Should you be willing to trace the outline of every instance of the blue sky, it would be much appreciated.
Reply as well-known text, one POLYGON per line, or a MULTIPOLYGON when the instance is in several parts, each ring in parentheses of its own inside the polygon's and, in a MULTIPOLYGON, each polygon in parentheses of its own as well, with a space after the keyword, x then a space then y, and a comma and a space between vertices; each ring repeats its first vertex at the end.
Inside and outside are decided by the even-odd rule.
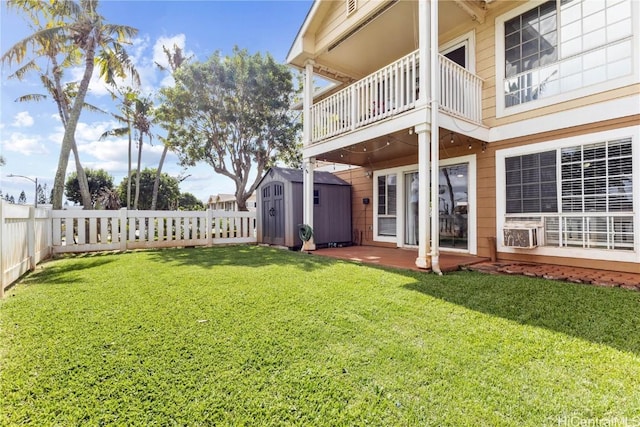
MULTIPOLYGON (((129 50, 141 75, 143 88, 151 92, 166 84, 166 75, 156 69, 153 61, 163 61, 162 45, 171 46, 176 43, 197 60, 204 60, 216 50, 229 55, 234 45, 256 52, 269 53, 278 61, 284 62, 289 49, 311 5, 312 0, 271 1, 122 1, 102 0, 99 9, 108 22, 136 27, 139 32, 129 50)), ((30 204, 33 200, 34 185, 26 179, 6 177, 10 174, 24 175, 46 184, 51 188, 57 165, 63 129, 56 115, 56 107, 52 101, 42 101, 38 103, 15 103, 15 98, 30 93, 44 93, 36 76, 21 82, 6 78, 17 68, 4 66, 1 70, 0 95, 0 152, 8 162, 0 171, 0 190, 17 198, 23 189, 30 204)), ((106 169, 113 177, 116 185, 126 176, 127 139, 97 140, 103 132, 119 125, 109 116, 84 112, 81 117, 76 136, 82 163, 85 167, 106 169)), ((181 191, 188 191, 205 201, 210 194, 234 192, 234 185, 230 179, 215 174, 211 167, 204 164, 185 170, 178 166, 176 155, 168 155, 163 170, 173 176, 190 175, 181 183, 181 191)), ((0 51, 4 52, 16 42, 30 33, 25 21, 3 2, 0 8, 0 51)), ((88 101, 109 111, 115 111, 113 102, 102 84, 94 79, 88 101)), ((157 167, 162 148, 156 140, 152 145, 143 146, 142 166, 157 167)), ((73 156, 70 157, 68 172, 75 171, 73 156)), ((65 75, 70 80, 74 74, 72 70, 65 75)))

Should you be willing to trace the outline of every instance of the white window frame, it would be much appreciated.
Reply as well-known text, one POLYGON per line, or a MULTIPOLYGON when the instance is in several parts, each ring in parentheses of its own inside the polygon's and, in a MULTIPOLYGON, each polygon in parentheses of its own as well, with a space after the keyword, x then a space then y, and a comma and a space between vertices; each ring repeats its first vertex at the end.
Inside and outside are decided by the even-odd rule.
POLYGON ((418 164, 399 167, 379 170, 373 172, 373 240, 379 242, 396 243, 400 247, 403 240, 404 231, 404 219, 405 211, 403 202, 404 200, 404 173, 418 170, 418 164), (379 235, 378 218, 378 194, 379 196, 377 181, 379 176, 391 175, 395 173, 396 177, 396 236, 391 236, 379 235))
MULTIPOLYGON (((600 249, 587 249, 571 247, 558 247, 542 246, 532 249, 519 249, 504 246, 501 238, 503 229, 506 223, 506 198, 504 190, 506 183, 505 158, 552 150, 579 145, 586 145, 616 139, 631 138, 633 147, 632 160, 633 164, 632 183, 634 194, 638 194, 638 188, 640 188, 640 126, 634 126, 565 138, 496 151, 496 224, 497 250, 500 252, 562 257, 591 259, 640 263, 640 198, 634 196, 633 205, 633 211, 628 214, 634 218, 634 251, 624 251, 600 249)), ((559 194, 558 206, 560 211, 561 201, 561 192, 559 194)), ((534 213, 522 215, 533 217, 538 215, 534 213)), ((560 175, 560 162, 557 166, 557 174, 560 175)), ((558 176, 558 182, 560 185, 562 179, 558 176)))
POLYGON ((629 75, 569 91, 531 101, 507 108, 505 106, 504 83, 505 77, 505 59, 504 26, 505 22, 530 10, 546 2, 546 0, 532 0, 497 17, 495 23, 495 56, 496 60, 495 71, 496 117, 501 118, 547 106, 611 90, 633 84, 640 83, 640 55, 636 52, 640 51, 640 2, 631 0, 631 17, 633 27, 632 44, 632 49, 636 54, 632 56, 632 73, 629 75))
POLYGON ((477 254, 477 176, 476 155, 472 154, 463 156, 439 160, 439 167, 444 166, 448 166, 465 163, 468 163, 468 194, 467 233, 467 249, 460 249, 439 247, 441 252, 468 253, 473 255, 477 254))
POLYGON ((462 46, 465 46, 466 58, 465 57, 466 66, 465 68, 470 72, 474 74, 476 69, 475 38, 475 29, 467 33, 441 45, 439 49, 441 55, 445 55, 450 52, 455 50, 462 46))

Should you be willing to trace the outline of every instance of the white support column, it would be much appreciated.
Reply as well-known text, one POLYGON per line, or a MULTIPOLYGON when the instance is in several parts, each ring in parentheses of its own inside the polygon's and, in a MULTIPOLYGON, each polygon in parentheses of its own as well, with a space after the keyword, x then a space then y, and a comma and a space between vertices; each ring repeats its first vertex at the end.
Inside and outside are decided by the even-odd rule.
POLYGON ((429 17, 430 21, 430 95, 431 93, 430 101, 431 151, 431 186, 432 190, 431 195, 431 236, 432 240, 431 245, 432 249, 431 256, 431 267, 434 273, 441 274, 439 263, 439 124, 438 120, 439 106, 439 64, 438 50, 439 46, 438 39, 438 1, 430 1, 429 17))
POLYGON ((430 224, 429 220, 430 188, 430 129, 427 122, 415 127, 418 138, 418 164, 419 186, 418 215, 418 256, 415 261, 416 267, 427 269, 431 267, 430 252, 430 224))
POLYGON ((308 147, 311 143, 311 132, 313 124, 311 114, 311 107, 313 103, 313 94, 314 90, 313 83, 313 69, 314 61, 308 59, 305 64, 303 95, 303 146, 308 147))
POLYGON ((430 1, 418 1, 418 40, 419 44, 418 48, 419 60, 419 68, 418 72, 419 84, 419 98, 416 102, 416 107, 423 106, 427 104, 430 98, 429 87, 429 61, 430 57, 429 52, 430 48, 429 37, 430 32, 429 5, 430 1))
MULTIPOLYGON (((314 192, 314 177, 315 157, 303 159, 303 223, 313 228, 314 192)), ((302 251, 308 251, 314 250, 316 249, 314 237, 312 236, 310 240, 306 242, 303 242, 302 251)))
MULTIPOLYGON (((313 69, 314 61, 308 59, 305 64, 303 96, 303 147, 308 147, 311 143, 311 132, 313 124, 311 114, 311 107, 313 103, 313 69)), ((303 158, 303 224, 310 226, 313 230, 313 198, 314 176, 315 158, 303 158)), ((316 249, 313 236, 309 241, 303 242, 302 249, 304 251, 316 249)))

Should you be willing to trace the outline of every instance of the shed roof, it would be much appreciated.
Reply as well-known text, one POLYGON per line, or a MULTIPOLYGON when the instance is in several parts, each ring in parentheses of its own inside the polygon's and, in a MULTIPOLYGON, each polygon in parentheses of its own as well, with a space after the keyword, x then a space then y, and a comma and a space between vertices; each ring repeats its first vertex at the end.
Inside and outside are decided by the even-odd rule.
MULTIPOLYGON (((259 186, 267 175, 273 174, 277 174, 285 181, 299 183, 303 183, 303 171, 300 169, 296 169, 277 167, 273 167, 268 170, 258 184, 259 186)), ((350 186, 352 185, 329 172, 323 171, 314 171, 314 184, 350 186)))

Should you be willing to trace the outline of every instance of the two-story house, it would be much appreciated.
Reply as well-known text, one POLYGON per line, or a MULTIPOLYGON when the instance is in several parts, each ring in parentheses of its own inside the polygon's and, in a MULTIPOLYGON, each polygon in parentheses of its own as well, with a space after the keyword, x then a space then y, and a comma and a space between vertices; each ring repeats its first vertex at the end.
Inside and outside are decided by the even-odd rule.
POLYGON ((287 62, 304 72, 304 114, 305 223, 313 225, 313 170, 318 161, 351 165, 339 175, 354 186, 352 217, 354 233, 362 244, 418 248, 417 266, 437 270, 440 251, 456 251, 508 260, 553 263, 640 273, 640 2, 629 0, 567 0, 533 1, 471 0, 432 1, 315 0, 290 50, 287 62), (335 83, 314 94, 314 75, 335 83))

